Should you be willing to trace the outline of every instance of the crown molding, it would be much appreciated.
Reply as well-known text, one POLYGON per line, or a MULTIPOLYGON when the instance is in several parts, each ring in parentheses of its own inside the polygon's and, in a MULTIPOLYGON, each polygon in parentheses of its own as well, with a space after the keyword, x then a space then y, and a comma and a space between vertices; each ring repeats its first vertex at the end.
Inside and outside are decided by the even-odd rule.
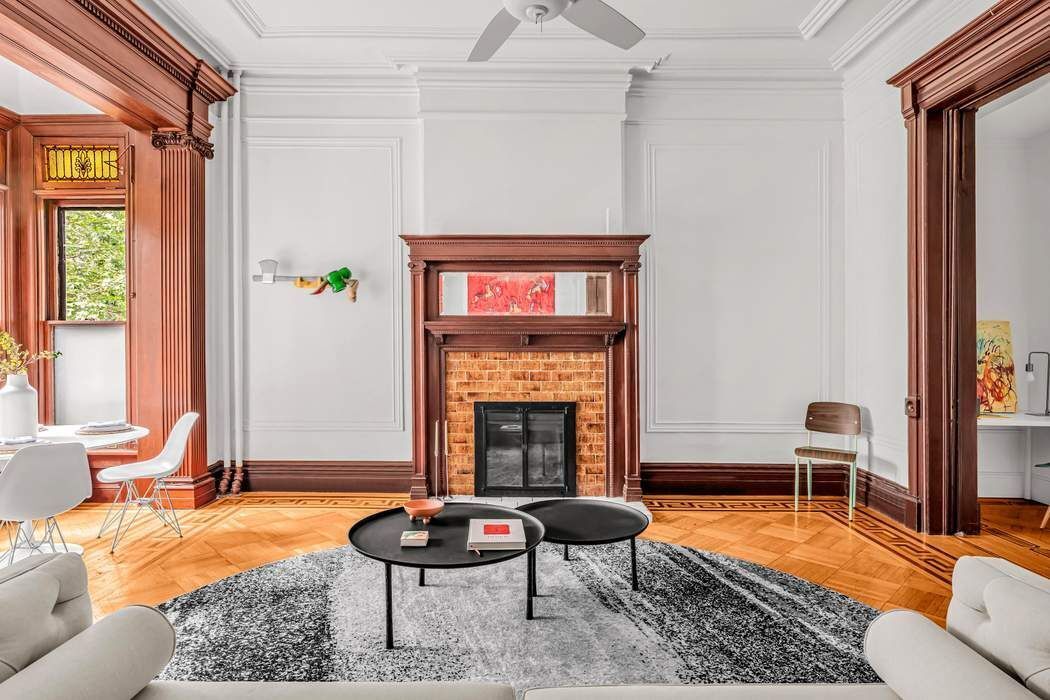
POLYGON ((856 33, 841 46, 830 58, 830 64, 834 70, 839 70, 845 67, 893 26, 916 5, 922 0, 893 0, 884 7, 856 33))
POLYGON ((629 59, 550 60, 544 59, 496 60, 481 63, 469 63, 465 61, 402 56, 389 58, 393 65, 402 72, 413 75, 420 89, 472 89, 487 90, 502 88, 518 90, 533 90, 549 92, 610 89, 626 92, 636 75, 651 73, 661 66, 663 58, 629 59))
POLYGON ((807 16, 803 19, 798 28, 801 37, 805 40, 813 39, 849 0, 819 0, 807 16))
POLYGON ((637 76, 630 87, 630 96, 641 97, 672 94, 689 94, 711 92, 760 92, 783 93, 838 91, 842 89, 842 76, 825 65, 803 64, 794 65, 781 63, 773 65, 743 64, 703 65, 664 65, 649 74, 637 76))
MULTIPOLYGON (((441 28, 417 26, 390 27, 380 26, 313 25, 291 26, 268 25, 259 15, 248 0, 226 0, 227 4, 237 13, 251 31, 259 38, 351 38, 374 39, 444 39, 475 40, 484 27, 453 27, 441 28)), ((761 27, 742 29, 665 27, 646 29, 646 36, 652 39, 685 41, 747 39, 767 40, 800 39, 799 29, 792 27, 761 27)), ((518 33, 512 40, 594 40, 591 35, 581 30, 566 26, 565 28, 545 27, 542 33, 518 33)))
POLYGON ((186 9, 180 0, 150 0, 163 16, 161 20, 166 20, 189 36, 203 49, 208 53, 207 57, 214 66, 229 67, 233 61, 229 50, 210 34, 186 9))

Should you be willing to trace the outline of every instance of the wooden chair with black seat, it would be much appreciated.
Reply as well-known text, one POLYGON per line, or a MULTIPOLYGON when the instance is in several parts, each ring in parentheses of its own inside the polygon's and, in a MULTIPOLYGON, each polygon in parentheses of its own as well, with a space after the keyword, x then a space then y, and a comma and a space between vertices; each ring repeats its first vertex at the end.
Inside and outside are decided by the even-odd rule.
POLYGON ((799 509, 800 471, 800 462, 805 459, 807 466, 807 486, 808 500, 812 500, 812 474, 814 462, 823 463, 845 464, 849 465, 849 519, 853 520, 856 497, 857 453, 857 437, 861 432, 861 411, 859 406, 834 402, 815 402, 808 405, 805 423, 805 427, 808 433, 808 445, 795 449, 795 477, 794 488, 795 510, 799 509), (813 446, 813 433, 831 434, 852 437, 852 450, 813 446))

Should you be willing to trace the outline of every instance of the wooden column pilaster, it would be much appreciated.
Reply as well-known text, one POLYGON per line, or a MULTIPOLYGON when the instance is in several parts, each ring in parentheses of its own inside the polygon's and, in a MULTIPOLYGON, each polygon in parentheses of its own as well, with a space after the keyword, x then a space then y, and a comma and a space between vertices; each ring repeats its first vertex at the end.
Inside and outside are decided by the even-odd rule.
POLYGON ((629 260, 620 265, 623 272, 624 312, 625 327, 623 346, 623 360, 624 424, 622 432, 624 442, 625 470, 624 498, 628 501, 640 501, 642 496, 640 451, 639 378, 638 359, 639 355, 638 298, 638 273, 641 266, 637 260, 629 260))
POLYGON ((412 381, 413 431, 413 469, 410 488, 410 497, 415 499, 428 497, 427 477, 428 455, 427 447, 430 428, 427 416, 428 387, 427 366, 427 333, 424 325, 426 297, 425 284, 425 271, 427 267, 425 261, 413 260, 408 264, 411 272, 412 316, 411 324, 412 344, 412 381))
MULTIPOLYGON (((205 298, 204 235, 205 231, 204 162, 212 153, 210 144, 194 136, 178 132, 152 134, 152 145, 160 151, 160 263, 159 268, 161 325, 156 347, 160 357, 160 426, 165 438, 177 420, 186 412, 195 411, 201 415, 191 434, 182 466, 172 480, 183 504, 197 506, 212 500, 215 495, 215 483, 208 471, 207 451, 205 350, 205 298)), ((138 391, 151 391, 146 387, 140 386, 138 391)))

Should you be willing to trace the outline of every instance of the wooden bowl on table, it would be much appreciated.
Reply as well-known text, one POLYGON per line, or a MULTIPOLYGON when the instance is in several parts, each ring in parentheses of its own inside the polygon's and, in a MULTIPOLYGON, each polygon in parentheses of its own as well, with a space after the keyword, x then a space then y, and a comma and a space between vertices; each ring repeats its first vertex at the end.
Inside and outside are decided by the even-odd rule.
POLYGON ((403 508, 412 520, 422 519, 424 525, 429 524, 431 519, 443 510, 444 506, 444 502, 437 499, 421 499, 409 501, 403 504, 403 508))

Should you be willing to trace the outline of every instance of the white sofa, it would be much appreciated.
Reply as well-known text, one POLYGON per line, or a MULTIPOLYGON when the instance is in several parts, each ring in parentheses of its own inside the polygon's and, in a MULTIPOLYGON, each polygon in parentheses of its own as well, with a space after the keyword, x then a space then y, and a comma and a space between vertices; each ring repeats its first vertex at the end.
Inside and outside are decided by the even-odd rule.
MULTIPOLYGON (((389 684, 335 683, 206 683, 154 681, 174 653, 175 633, 166 618, 152 607, 129 606, 92 625, 85 566, 78 555, 61 554, 33 557, 0 571, 0 700, 176 700, 202 698, 397 700, 423 697, 436 700, 513 700, 515 692, 506 685, 459 683, 389 684)), ((911 610, 887 612, 870 624, 865 641, 865 655, 885 684, 855 685, 775 685, 632 686, 542 688, 525 691, 525 700, 624 700, 638 698, 665 700, 783 698, 836 698, 881 699, 1050 698, 1050 581, 1000 559, 964 557, 956 565, 948 624, 949 633, 911 610)))

